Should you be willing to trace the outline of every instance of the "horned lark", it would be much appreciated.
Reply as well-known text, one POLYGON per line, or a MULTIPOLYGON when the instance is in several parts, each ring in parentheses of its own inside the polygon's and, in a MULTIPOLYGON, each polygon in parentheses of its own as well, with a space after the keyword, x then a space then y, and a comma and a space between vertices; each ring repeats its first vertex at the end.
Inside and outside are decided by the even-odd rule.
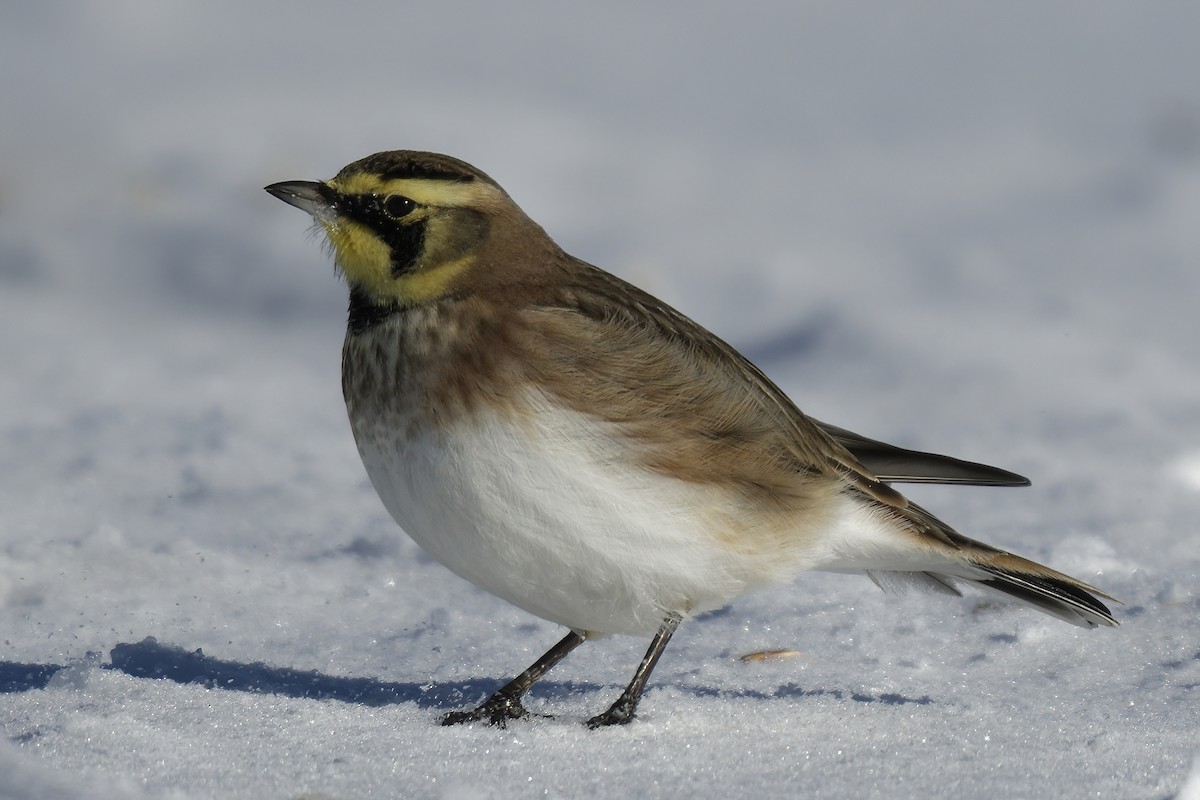
POLYGON ((657 660, 683 618, 725 605, 748 589, 786 580, 801 570, 863 572, 884 588, 904 583, 954 594, 963 582, 998 592, 1078 626, 1117 623, 1099 597, 1113 598, 1084 582, 961 535, 889 485, 900 482, 1026 486, 1026 479, 994 467, 889 446, 805 416, 762 372, 732 347, 657 298, 564 252, 488 175, 455 157, 396 150, 357 160, 328 181, 275 183, 266 191, 314 216, 349 287, 349 317, 342 362, 343 391, 353 432, 369 477, 388 511, 418 544, 456 574, 531 613, 571 631, 532 666, 473 710, 448 714, 443 724, 479 721, 500 725, 527 714, 520 700, 534 682, 586 639, 605 634, 653 635, 651 646, 626 690, 609 709, 588 721, 592 727, 630 721, 657 660))

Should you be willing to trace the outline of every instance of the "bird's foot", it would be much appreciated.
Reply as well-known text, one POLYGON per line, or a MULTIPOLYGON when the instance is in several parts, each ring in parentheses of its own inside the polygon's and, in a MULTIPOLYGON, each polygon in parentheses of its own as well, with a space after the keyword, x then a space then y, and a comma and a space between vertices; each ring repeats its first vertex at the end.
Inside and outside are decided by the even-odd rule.
POLYGON ((593 729, 606 726, 627 724, 634 719, 636 703, 628 703, 622 698, 606 711, 587 720, 586 724, 588 728, 593 729))
POLYGON ((447 713, 440 722, 444 726, 481 722, 501 728, 505 728, 510 720, 521 719, 530 716, 529 712, 525 709, 518 698, 511 698, 497 694, 493 696, 473 710, 447 713))

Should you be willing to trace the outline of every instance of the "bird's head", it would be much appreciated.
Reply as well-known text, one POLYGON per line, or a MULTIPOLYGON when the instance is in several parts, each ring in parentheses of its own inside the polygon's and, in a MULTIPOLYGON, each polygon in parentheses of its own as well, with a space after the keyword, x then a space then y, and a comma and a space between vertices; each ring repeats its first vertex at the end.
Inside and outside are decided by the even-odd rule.
POLYGON ((520 281, 528 265, 546 262, 541 256, 558 248, 489 175, 460 160, 435 153, 402 150, 377 153, 349 164, 329 181, 285 181, 265 187, 270 194, 311 214, 331 246, 335 262, 354 293, 362 293, 370 304, 382 306, 415 306, 457 294, 520 281))

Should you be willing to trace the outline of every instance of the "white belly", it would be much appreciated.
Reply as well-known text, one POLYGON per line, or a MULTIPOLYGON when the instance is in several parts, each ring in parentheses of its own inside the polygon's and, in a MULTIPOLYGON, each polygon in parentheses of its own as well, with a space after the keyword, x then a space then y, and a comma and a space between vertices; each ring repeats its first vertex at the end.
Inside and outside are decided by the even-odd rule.
POLYGON ((364 463, 376 490, 393 517, 423 549, 460 576, 535 615, 583 632, 645 634, 655 631, 668 611, 686 614, 721 607, 747 588, 791 573, 798 564, 783 553, 757 551, 738 545, 734 532, 746 517, 726 490, 684 482, 633 466, 626 445, 605 435, 599 424, 577 413, 552 407, 535 397, 529 413, 516 417, 494 411, 477 411, 448 430, 429 430, 406 440, 393 428, 351 419, 364 463))

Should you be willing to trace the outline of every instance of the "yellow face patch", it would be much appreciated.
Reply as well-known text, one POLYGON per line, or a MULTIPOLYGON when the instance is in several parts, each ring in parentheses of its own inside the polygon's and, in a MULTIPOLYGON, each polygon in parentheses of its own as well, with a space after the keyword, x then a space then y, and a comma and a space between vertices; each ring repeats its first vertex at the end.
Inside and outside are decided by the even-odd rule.
POLYGON ((344 218, 322 223, 335 254, 335 262, 348 281, 365 289, 379 302, 394 301, 409 305, 427 302, 445 294, 454 279, 474 262, 474 256, 466 256, 396 277, 392 276, 391 253, 388 247, 373 230, 359 223, 344 218))
POLYGON ((393 221, 396 226, 424 226, 424 231, 413 257, 412 269, 400 275, 394 274, 393 250, 376 229, 343 213, 319 220, 333 249, 336 264, 350 283, 364 289, 377 301, 383 303, 397 302, 407 305, 424 303, 446 294, 457 278, 475 262, 474 255, 449 245, 456 235, 456 219, 466 213, 460 209, 478 210, 503 199, 501 190, 482 182, 459 183, 429 179, 396 179, 384 181, 371 174, 359 173, 328 181, 328 185, 342 195, 383 197, 400 195, 414 201, 418 206, 410 215, 393 221))
POLYGON ((446 262, 433 267, 402 276, 392 281, 393 297, 403 303, 413 305, 428 302, 446 294, 456 278, 475 262, 474 256, 466 256, 455 260, 446 262))
POLYGON ((367 226, 344 217, 336 217, 319 221, 327 236, 334 253, 335 263, 350 283, 360 285, 374 295, 381 298, 389 296, 394 280, 391 276, 391 253, 389 247, 367 226))

